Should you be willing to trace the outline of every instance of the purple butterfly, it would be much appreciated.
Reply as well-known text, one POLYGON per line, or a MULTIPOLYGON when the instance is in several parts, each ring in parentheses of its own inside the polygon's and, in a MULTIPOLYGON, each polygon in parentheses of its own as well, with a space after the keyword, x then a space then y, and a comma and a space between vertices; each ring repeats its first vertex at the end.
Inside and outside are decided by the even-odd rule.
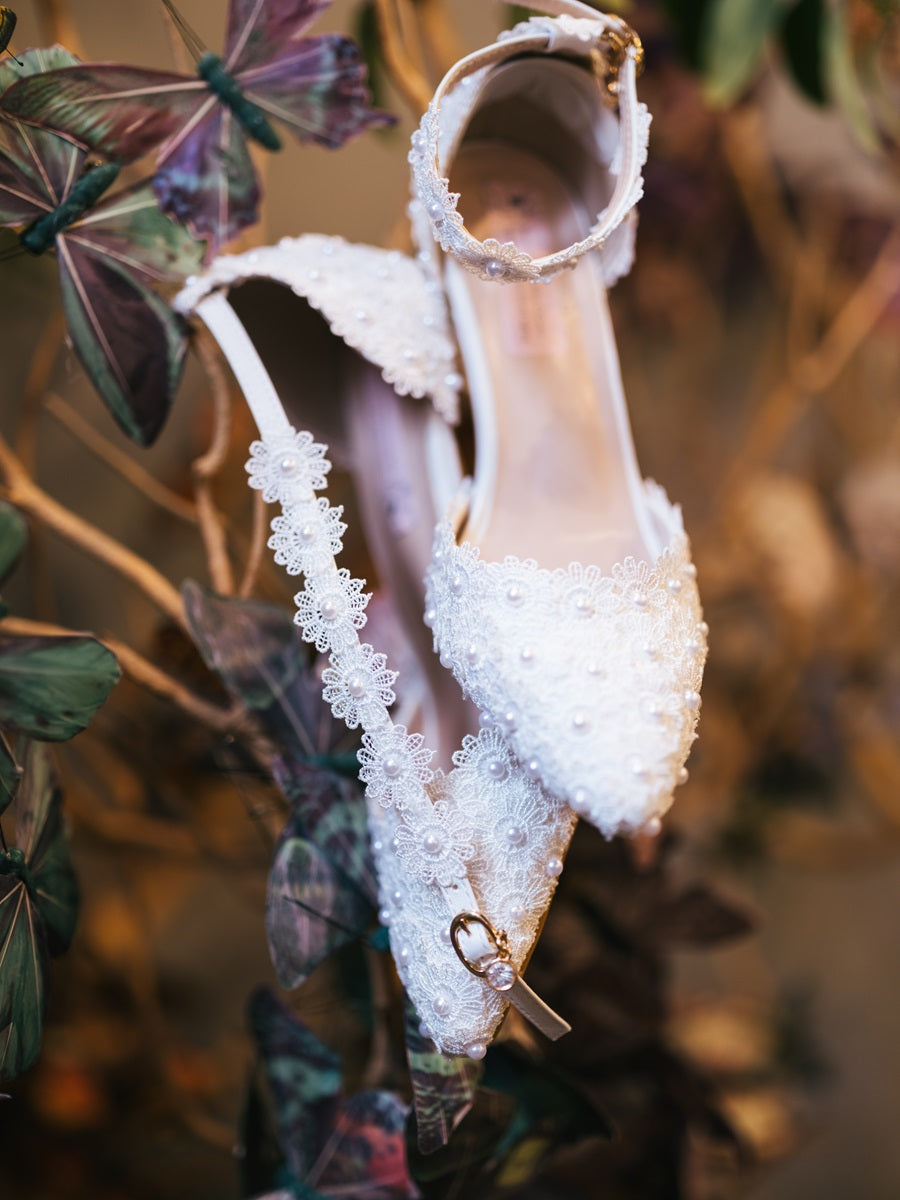
POLYGON ((273 151, 281 144, 269 118, 285 123, 298 139, 336 148, 365 127, 392 123, 393 117, 368 109, 364 65, 354 44, 338 34, 303 38, 300 33, 331 0, 231 0, 224 58, 205 52, 198 56, 198 78, 115 64, 86 64, 17 83, 0 98, 2 109, 26 122, 47 128, 117 162, 131 162, 160 146, 154 185, 161 209, 208 239, 210 254, 258 218, 259 186, 247 145, 247 137, 273 151))
MULTIPOLYGON (((59 137, 8 118, 0 109, 0 226, 17 228, 20 246, 36 256, 54 249, 58 259, 63 306, 71 342, 90 379, 124 431, 141 444, 150 444, 162 427, 180 376, 186 345, 184 333, 172 309, 149 285, 155 281, 181 278, 200 267, 204 247, 160 212, 153 192, 147 181, 105 196, 120 170, 114 163, 88 167, 85 152, 59 137)), ((56 47, 23 53, 20 70, 11 63, 0 66, 0 88, 12 78, 44 78, 39 73, 78 62, 69 52, 56 47)))

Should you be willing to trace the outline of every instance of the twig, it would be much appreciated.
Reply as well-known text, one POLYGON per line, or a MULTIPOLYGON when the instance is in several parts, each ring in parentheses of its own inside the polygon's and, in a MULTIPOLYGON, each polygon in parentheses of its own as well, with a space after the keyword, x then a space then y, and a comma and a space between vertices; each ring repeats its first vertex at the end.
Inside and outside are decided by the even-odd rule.
POLYGON ((426 109, 431 99, 432 89, 428 81, 411 59, 403 42, 399 26, 390 0, 375 0, 375 7, 381 43, 384 54, 385 64, 392 81, 406 101, 418 115, 426 109))
MULTIPOLYGON (((158 697, 174 704, 187 714, 217 733, 234 733, 244 717, 244 707, 236 704, 227 709, 202 699, 131 647, 114 636, 90 634, 108 648, 116 657, 125 673, 134 681, 158 697)), ((71 636, 77 632, 52 624, 21 618, 7 617, 0 622, 0 629, 6 632, 28 636, 71 636)))
POLYGON ((23 400, 15 440, 16 452, 29 469, 33 471, 35 460, 37 419, 44 394, 49 385, 65 332, 65 322, 62 308, 57 306, 41 332, 31 360, 23 391, 23 400))
POLYGON ((179 592, 156 568, 94 525, 68 510, 35 483, 4 439, 0 436, 0 468, 6 479, 5 497, 11 502, 71 543, 112 568, 119 574, 133 583, 182 629, 188 628, 179 592))
POLYGON ((767 460, 809 402, 812 395, 822 392, 833 382, 880 320, 896 292, 900 246, 900 234, 895 233, 888 238, 868 273, 837 312, 817 345, 798 361, 789 365, 789 378, 772 390, 756 412, 730 474, 724 482, 725 489, 732 492, 738 479, 744 478, 767 460))
POLYGON ((44 40, 46 44, 59 43, 63 45, 71 52, 80 58, 86 57, 77 27, 64 0, 35 0, 38 22, 45 31, 44 40))
POLYGON ((141 493, 151 502, 178 519, 194 525, 198 525, 198 515, 194 505, 163 484, 145 468, 101 434, 70 405, 56 393, 48 392, 45 398, 46 410, 57 420, 88 450, 141 493))
POLYGON ((199 330, 193 342, 211 387, 213 407, 213 429, 211 442, 206 452, 192 462, 196 508, 209 566, 211 580, 216 591, 223 595, 231 595, 234 590, 234 577, 228 556, 225 532, 214 502, 212 482, 227 458, 231 428, 231 404, 229 387, 217 353, 205 331, 199 330))
POLYGON ((454 27, 448 19, 443 0, 421 0, 416 9, 427 52, 439 74, 443 75, 457 61, 463 56, 463 47, 454 27))
POLYGON ((253 491, 253 510, 251 542, 243 576, 238 591, 239 598, 247 598, 252 594, 263 558, 266 546, 269 527, 267 506, 260 491, 253 491))

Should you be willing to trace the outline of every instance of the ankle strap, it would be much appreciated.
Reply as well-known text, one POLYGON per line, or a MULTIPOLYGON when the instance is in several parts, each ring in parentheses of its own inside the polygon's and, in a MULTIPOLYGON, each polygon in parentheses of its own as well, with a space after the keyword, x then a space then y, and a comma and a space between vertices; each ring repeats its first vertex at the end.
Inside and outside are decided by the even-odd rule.
POLYGON ((644 58, 640 40, 625 22, 611 14, 602 14, 575 0, 537 0, 526 5, 559 15, 538 15, 501 34, 495 43, 461 59, 443 78, 413 137, 410 155, 414 190, 431 225, 433 238, 465 267, 485 280, 507 282, 534 281, 550 277, 605 243, 633 209, 643 193, 642 168, 646 160, 650 118, 647 108, 637 100, 636 79, 644 58), (513 242, 480 241, 469 233, 457 208, 460 195, 450 192, 448 179, 444 177, 446 134, 441 128, 441 105, 448 100, 449 121, 460 125, 471 109, 466 104, 461 112, 456 102, 460 85, 471 84, 474 75, 524 53, 561 53, 589 60, 604 103, 617 100, 620 120, 620 140, 614 168, 617 176, 612 198, 586 238, 551 255, 535 258, 520 250, 513 242))

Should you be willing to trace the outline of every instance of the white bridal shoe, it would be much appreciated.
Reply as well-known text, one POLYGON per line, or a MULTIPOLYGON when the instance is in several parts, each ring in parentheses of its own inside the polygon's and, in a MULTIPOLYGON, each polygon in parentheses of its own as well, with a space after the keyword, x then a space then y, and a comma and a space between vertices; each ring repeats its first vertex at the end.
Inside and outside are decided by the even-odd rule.
POLYGON ((176 298, 177 309, 202 318, 228 359, 260 430, 247 465, 252 486, 281 507, 269 544, 288 573, 304 579, 295 601, 302 634, 331 660, 323 673, 324 697, 350 728, 363 728, 361 763, 382 909, 398 971, 430 1037, 444 1053, 481 1057, 511 1001, 545 1033, 556 1038, 569 1028, 519 980, 553 892, 575 819, 514 756, 495 728, 461 736, 472 716, 450 675, 438 665, 421 622, 422 576, 434 528, 433 487, 440 498, 458 485, 452 437, 443 417, 454 417, 460 380, 440 289, 406 256, 310 235, 244 254, 220 257, 176 298), (320 495, 330 468, 323 445, 291 422, 324 429, 348 446, 370 553, 400 615, 413 613, 400 707, 417 711, 422 735, 391 719, 396 675, 381 652, 360 641, 368 600, 363 583, 335 562, 346 529, 341 512, 320 495), (452 770, 433 770, 434 750, 452 759, 452 770), (428 395, 434 407, 403 399, 428 395))
POLYGON ((470 392, 476 436, 476 472, 437 531, 429 577, 427 617, 443 661, 529 774, 605 834, 655 832, 679 782, 695 735, 707 636, 681 513, 658 486, 639 477, 605 291, 631 267, 636 205, 641 193, 650 117, 635 95, 641 44, 624 22, 571 0, 527 5, 557 15, 533 17, 458 63, 444 78, 412 141, 413 219, 422 247, 421 260, 446 289, 470 392), (445 255, 430 248, 429 230, 445 255))

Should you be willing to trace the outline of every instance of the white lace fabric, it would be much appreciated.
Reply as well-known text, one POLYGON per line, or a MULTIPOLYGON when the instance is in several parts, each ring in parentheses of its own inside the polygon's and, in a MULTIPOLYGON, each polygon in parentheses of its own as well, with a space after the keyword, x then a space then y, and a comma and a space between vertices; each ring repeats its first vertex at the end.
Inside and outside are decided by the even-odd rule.
MULTIPOLYGON (((432 752, 420 734, 390 720, 396 677, 383 654, 360 639, 369 599, 362 582, 335 562, 345 530, 340 511, 315 492, 325 486, 330 468, 324 445, 290 426, 261 361, 225 297, 228 286, 253 277, 277 279, 319 308, 332 326, 378 364, 400 394, 438 393, 445 408, 459 383, 446 378, 453 363, 443 304, 436 303, 427 273, 406 257, 325 238, 307 237, 215 261, 206 274, 190 281, 176 302, 180 311, 202 316, 227 355, 261 431, 247 464, 250 485, 282 510, 273 520, 269 545, 288 574, 303 577, 295 618, 305 639, 329 657, 322 676, 324 698, 337 718, 364 732, 359 758, 379 887, 380 919, 389 929, 392 952, 400 975, 428 1034, 443 1053, 482 1056, 506 1011, 506 998, 464 967, 450 943, 450 918, 463 911, 479 913, 508 935, 512 964, 524 968, 557 881, 575 820, 514 757, 497 731, 487 728, 465 738, 448 773, 431 771, 432 752), (405 337, 416 327, 426 332, 415 356, 404 354, 405 337), (360 298, 375 291, 383 302, 360 321, 360 298)), ((461 939, 471 961, 486 956, 494 947, 477 926, 461 939)))
POLYGON ((450 521, 438 527, 427 582, 428 619, 443 661, 449 664, 462 688, 503 735, 514 754, 547 788, 608 837, 657 828, 656 820, 671 806, 674 787, 686 779, 685 763, 695 736, 707 642, 693 565, 680 514, 655 484, 646 484, 648 503, 669 535, 668 546, 653 564, 628 558, 606 575, 596 566, 573 563, 567 569, 543 570, 535 561, 508 557, 501 562, 482 561, 477 547, 457 541, 450 521))

